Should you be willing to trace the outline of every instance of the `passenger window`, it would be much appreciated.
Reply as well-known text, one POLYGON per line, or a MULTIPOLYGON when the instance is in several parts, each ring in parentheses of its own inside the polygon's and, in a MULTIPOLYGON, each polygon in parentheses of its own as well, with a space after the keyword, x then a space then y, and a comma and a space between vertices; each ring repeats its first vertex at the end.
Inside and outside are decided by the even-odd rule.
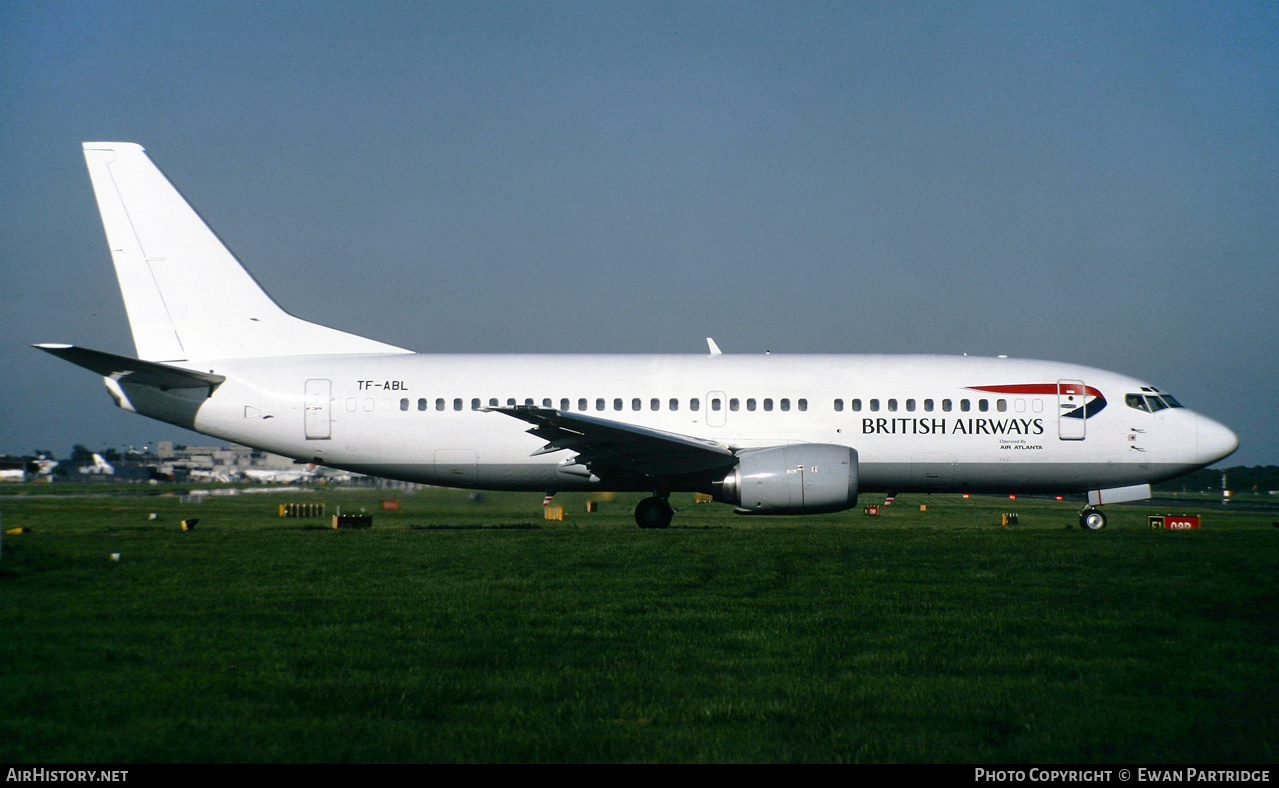
POLYGON ((729 403, 729 410, 735 412, 739 411, 740 407, 740 401, 736 398, 730 398, 729 403))
POLYGON ((916 407, 916 401, 913 399, 906 399, 906 409, 909 413, 915 411, 916 407))
POLYGON ((588 400, 585 398, 579 398, 577 407, 579 411, 586 411, 588 408, 588 400))
POLYGON ((674 412, 679 410, 679 400, 676 398, 671 398, 669 401, 669 410, 674 412))
POLYGON ((870 410, 873 412, 878 412, 880 408, 880 401, 876 398, 872 398, 870 401, 870 410))
POLYGON ((482 405, 480 398, 473 398, 471 402, 471 410, 480 410, 482 405))
POLYGON ((652 398, 650 401, 650 411, 660 411, 660 398, 652 398))
POLYGON ((711 410, 717 412, 721 410, 722 406, 721 399, 717 398, 711 398, 710 403, 711 410))
POLYGON ((567 398, 561 398, 560 403, 559 409, 562 411, 570 411, 571 401, 567 398))
POLYGON ((934 409, 934 401, 931 399, 924 399, 924 412, 932 412, 934 409))
POLYGON ((515 398, 508 398, 506 403, 508 407, 513 407, 517 404, 515 398))
POLYGON ((1042 412, 1043 408, 1043 401, 1039 399, 1031 400, 1032 410, 1033 412, 1038 413, 1042 412))
POLYGON ((862 409, 862 402, 859 398, 851 399, 851 410, 855 412, 860 412, 862 409))
POLYGON ((606 404, 605 399, 601 398, 597 398, 595 402, 595 411, 604 411, 606 408, 606 404))
POLYGON ((445 399, 441 398, 437 398, 435 403, 435 407, 436 411, 444 411, 446 408, 446 403, 445 399))
POLYGON ((455 398, 453 402, 453 408, 455 411, 459 411, 463 410, 463 398, 455 398))
POLYGON ((402 398, 399 403, 400 411, 409 411, 409 400, 406 398, 402 398))
POLYGON ((756 410, 757 404, 756 400, 753 398, 748 398, 746 402, 746 406, 747 410, 752 412, 756 410))
POLYGON ((892 412, 896 412, 898 408, 898 401, 894 398, 890 398, 887 402, 887 406, 888 411, 892 412))
POLYGON ((962 399, 960 402, 960 410, 964 412, 968 412, 971 408, 970 401, 966 399, 962 399))
POLYGON ((623 400, 620 398, 615 398, 613 402, 613 410, 617 411, 621 411, 623 408, 623 400))
POLYGON ((551 398, 544 398, 542 401, 542 406, 546 408, 552 408, 552 402, 551 398))
POLYGON ((1007 412, 1007 401, 1003 399, 996 400, 996 408, 998 412, 1007 412))
POLYGON ((844 404, 842 399, 838 398, 834 400, 834 410, 837 412, 842 412, 844 408, 844 404))
POLYGON ((800 398, 797 402, 797 407, 800 412, 806 412, 808 405, 806 398, 800 398))
POLYGON ((978 401, 978 405, 979 411, 983 412, 987 412, 989 409, 989 403, 987 399, 982 399, 978 401))
POLYGON ((1026 403, 1024 399, 1019 398, 1014 401, 1014 408, 1016 412, 1021 413, 1025 412, 1026 407, 1026 403))
POLYGON ((426 411, 428 407, 428 401, 424 398, 419 398, 417 401, 417 411, 426 411))
POLYGON ((943 399, 942 404, 942 408, 943 412, 950 412, 952 409, 952 401, 949 399, 943 399))
POLYGON ((765 398, 763 401, 763 410, 770 413, 773 409, 773 400, 770 398, 765 398))
POLYGON ((496 398, 489 398, 489 407, 499 407, 499 400, 496 398))
POLYGON ((689 404, 690 410, 694 411, 698 411, 700 406, 698 398, 691 398, 689 404))
POLYGON ((790 402, 789 398, 782 398, 779 403, 781 411, 788 412, 790 409, 790 402))
POLYGON ((642 402, 640 398, 632 398, 632 411, 640 411, 642 408, 642 402))
POLYGON ((372 412, 375 408, 375 400, 372 398, 364 398, 364 410, 367 412, 372 412))

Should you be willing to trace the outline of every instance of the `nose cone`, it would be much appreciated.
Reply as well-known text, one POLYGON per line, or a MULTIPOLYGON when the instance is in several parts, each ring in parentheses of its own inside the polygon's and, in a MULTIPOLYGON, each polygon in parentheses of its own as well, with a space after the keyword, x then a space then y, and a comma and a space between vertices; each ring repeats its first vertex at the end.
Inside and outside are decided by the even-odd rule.
POLYGON ((1237 449, 1239 444, 1238 437, 1227 427, 1209 418, 1199 415, 1197 419, 1196 429, 1197 433, 1197 461, 1202 465, 1208 465, 1227 457, 1237 449))

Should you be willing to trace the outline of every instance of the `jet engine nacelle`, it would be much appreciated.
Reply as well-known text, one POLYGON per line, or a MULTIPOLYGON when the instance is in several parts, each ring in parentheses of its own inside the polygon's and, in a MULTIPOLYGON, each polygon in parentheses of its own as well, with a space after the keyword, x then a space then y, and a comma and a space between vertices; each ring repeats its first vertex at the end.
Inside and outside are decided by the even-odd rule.
POLYGON ((856 506, 858 491, 857 452, 850 447, 830 444, 798 444, 746 451, 739 454, 739 465, 716 485, 716 500, 735 505, 739 514, 805 514, 842 511, 856 506))

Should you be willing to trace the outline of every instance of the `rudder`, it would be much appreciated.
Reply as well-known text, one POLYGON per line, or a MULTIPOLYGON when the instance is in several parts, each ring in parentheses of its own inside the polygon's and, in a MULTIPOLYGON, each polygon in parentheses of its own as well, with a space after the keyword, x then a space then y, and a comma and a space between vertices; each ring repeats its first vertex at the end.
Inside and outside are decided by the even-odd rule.
POLYGON ((85 142, 84 153, 123 296, 138 356, 143 360, 178 363, 192 360, 342 353, 406 353, 410 351, 302 320, 286 313, 267 294, 136 143, 85 142))

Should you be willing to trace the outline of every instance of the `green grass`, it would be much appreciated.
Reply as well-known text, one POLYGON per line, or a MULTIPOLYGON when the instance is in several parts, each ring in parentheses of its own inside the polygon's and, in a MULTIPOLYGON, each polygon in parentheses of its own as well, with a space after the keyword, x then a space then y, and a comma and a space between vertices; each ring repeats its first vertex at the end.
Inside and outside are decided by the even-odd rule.
POLYGON ((1152 532, 1143 507, 1110 507, 1110 528, 1094 535, 1077 529, 1074 505, 1043 501, 904 496, 880 518, 856 512, 808 518, 745 518, 677 496, 676 529, 636 530, 627 495, 586 515, 582 496, 561 495, 569 516, 562 524, 541 521, 540 496, 493 494, 481 505, 457 491, 429 490, 413 495, 359 491, 212 498, 197 506, 172 497, 6 497, 0 500, 4 528, 27 527, 31 533, 5 537, 0 565, 0 762, 730 761, 1091 762, 1272 762, 1279 711, 1279 536, 1274 513, 1207 512, 1201 532, 1152 532), (371 531, 331 531, 316 520, 278 520, 274 506, 289 499, 375 514, 371 531), (999 512, 1018 511, 1020 526, 999 527, 999 512), (383 495, 403 501, 396 514, 377 508, 383 495), (184 516, 201 519, 193 533, 177 529, 184 516))

